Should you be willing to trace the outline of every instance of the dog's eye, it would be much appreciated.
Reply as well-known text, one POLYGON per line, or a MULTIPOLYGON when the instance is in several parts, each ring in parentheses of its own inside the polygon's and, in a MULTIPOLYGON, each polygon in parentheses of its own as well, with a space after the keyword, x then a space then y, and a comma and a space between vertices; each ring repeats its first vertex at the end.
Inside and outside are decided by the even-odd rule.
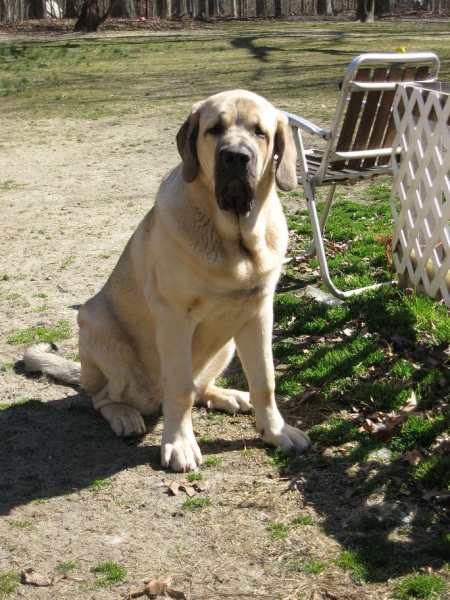
POLYGON ((223 132, 223 126, 219 123, 218 123, 206 131, 207 134, 210 134, 216 136, 221 135, 223 132))
POLYGON ((266 134, 265 133, 258 124, 257 126, 256 124, 254 131, 255 135, 263 139, 266 138, 266 134))

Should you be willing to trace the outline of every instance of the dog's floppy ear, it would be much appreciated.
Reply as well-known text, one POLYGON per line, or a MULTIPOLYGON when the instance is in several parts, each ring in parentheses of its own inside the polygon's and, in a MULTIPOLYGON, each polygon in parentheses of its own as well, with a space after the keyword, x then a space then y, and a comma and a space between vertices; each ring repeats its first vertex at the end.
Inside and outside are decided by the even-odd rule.
POLYGON ((178 151, 183 161, 182 175, 184 180, 188 183, 193 182, 196 178, 198 173, 199 167, 197 152, 197 141, 199 126, 199 111, 197 110, 192 112, 188 119, 184 122, 177 134, 176 139, 178 151))
POLYGON ((276 155, 276 172, 275 176, 278 187, 284 191, 290 191, 297 186, 296 162, 297 158, 295 145, 291 130, 285 116, 280 114, 277 131, 275 137, 275 146, 274 151, 276 155))

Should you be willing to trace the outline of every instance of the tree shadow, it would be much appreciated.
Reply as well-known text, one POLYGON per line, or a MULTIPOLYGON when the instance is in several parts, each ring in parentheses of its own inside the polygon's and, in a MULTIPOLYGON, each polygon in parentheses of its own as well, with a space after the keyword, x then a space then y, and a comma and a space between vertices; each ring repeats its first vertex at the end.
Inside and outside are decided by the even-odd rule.
MULTIPOLYGON (((327 535, 332 536, 352 558, 359 571, 359 577, 369 582, 380 582, 428 567, 437 569, 450 559, 450 541, 444 519, 437 518, 436 504, 422 496, 432 486, 446 487, 442 478, 446 468, 440 462, 430 466, 425 479, 412 486, 411 466, 407 460, 394 460, 398 453, 394 441, 383 441, 358 430, 358 423, 349 418, 349 414, 371 404, 378 410, 391 411, 395 399, 391 378, 386 376, 394 361, 407 357, 415 366, 414 377, 398 384, 406 391, 420 385, 424 396, 420 410, 429 409, 440 393, 439 383, 434 387, 429 381, 430 371, 439 363, 440 375, 450 381, 447 348, 428 347, 417 340, 416 317, 407 302, 387 302, 383 290, 371 295, 357 298, 335 309, 304 298, 282 297, 276 305, 276 320, 280 324, 285 320, 289 325, 277 331, 276 355, 281 367, 277 382, 278 387, 297 379, 305 385, 303 373, 337 348, 342 350, 340 362, 334 362, 331 369, 306 382, 318 389, 312 400, 298 404, 300 395, 292 395, 280 403, 282 411, 293 425, 304 411, 312 428, 313 451, 307 456, 291 459, 290 472, 299 472, 306 481, 303 500, 312 506, 323 519, 321 524, 327 535), (367 363, 368 356, 377 349, 389 347, 391 356, 380 366, 358 376, 358 365, 367 363), (339 335, 340 331, 349 326, 364 330, 367 342, 358 353, 354 347, 347 353, 354 338, 339 335), (350 391, 337 389, 330 394, 330 386, 344 385, 351 381, 350 391), (296 356, 306 356, 299 367, 288 359, 296 356), (318 335, 308 333, 315 327, 318 335), (325 338, 330 333, 330 344, 325 338)), ((436 420, 429 430, 430 441, 449 430, 450 418, 436 420)), ((285 289, 292 289, 296 282, 284 278, 285 289)), ((416 446, 412 439, 411 450, 416 446)))

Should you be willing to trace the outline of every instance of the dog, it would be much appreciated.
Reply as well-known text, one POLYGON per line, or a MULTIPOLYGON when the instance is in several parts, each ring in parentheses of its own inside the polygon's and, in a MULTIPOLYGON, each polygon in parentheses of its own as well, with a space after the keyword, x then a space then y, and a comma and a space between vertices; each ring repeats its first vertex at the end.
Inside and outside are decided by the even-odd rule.
POLYGON ((93 404, 120 437, 145 434, 143 415, 154 413, 162 403, 163 429, 161 452, 161 465, 183 472, 197 469, 203 459, 193 432, 192 409, 195 404, 232 413, 254 410, 257 428, 264 442, 287 451, 305 452, 311 443, 307 434, 285 423, 276 405, 272 349, 273 295, 288 244, 288 230, 275 187, 288 192, 297 185, 295 148, 286 117, 265 99, 249 91, 236 90, 219 93, 195 104, 175 138, 182 162, 163 179, 153 207, 134 232, 111 275, 102 289, 81 307, 78 314, 80 363, 70 361, 50 352, 50 345, 40 344, 26 349, 24 359, 26 370, 43 372, 68 383, 81 384, 92 398, 93 404), (217 387, 214 383, 237 351, 248 382, 249 393, 217 387))

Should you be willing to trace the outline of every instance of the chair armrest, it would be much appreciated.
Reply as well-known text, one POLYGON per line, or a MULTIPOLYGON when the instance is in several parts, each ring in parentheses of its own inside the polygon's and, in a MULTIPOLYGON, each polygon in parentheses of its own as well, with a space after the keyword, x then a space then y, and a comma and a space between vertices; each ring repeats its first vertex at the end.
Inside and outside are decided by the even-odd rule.
POLYGON ((321 128, 312 122, 304 118, 294 114, 284 111, 282 111, 287 117, 291 126, 299 128, 308 133, 314 135, 318 135, 324 139, 329 140, 331 136, 331 132, 328 131, 321 128))

